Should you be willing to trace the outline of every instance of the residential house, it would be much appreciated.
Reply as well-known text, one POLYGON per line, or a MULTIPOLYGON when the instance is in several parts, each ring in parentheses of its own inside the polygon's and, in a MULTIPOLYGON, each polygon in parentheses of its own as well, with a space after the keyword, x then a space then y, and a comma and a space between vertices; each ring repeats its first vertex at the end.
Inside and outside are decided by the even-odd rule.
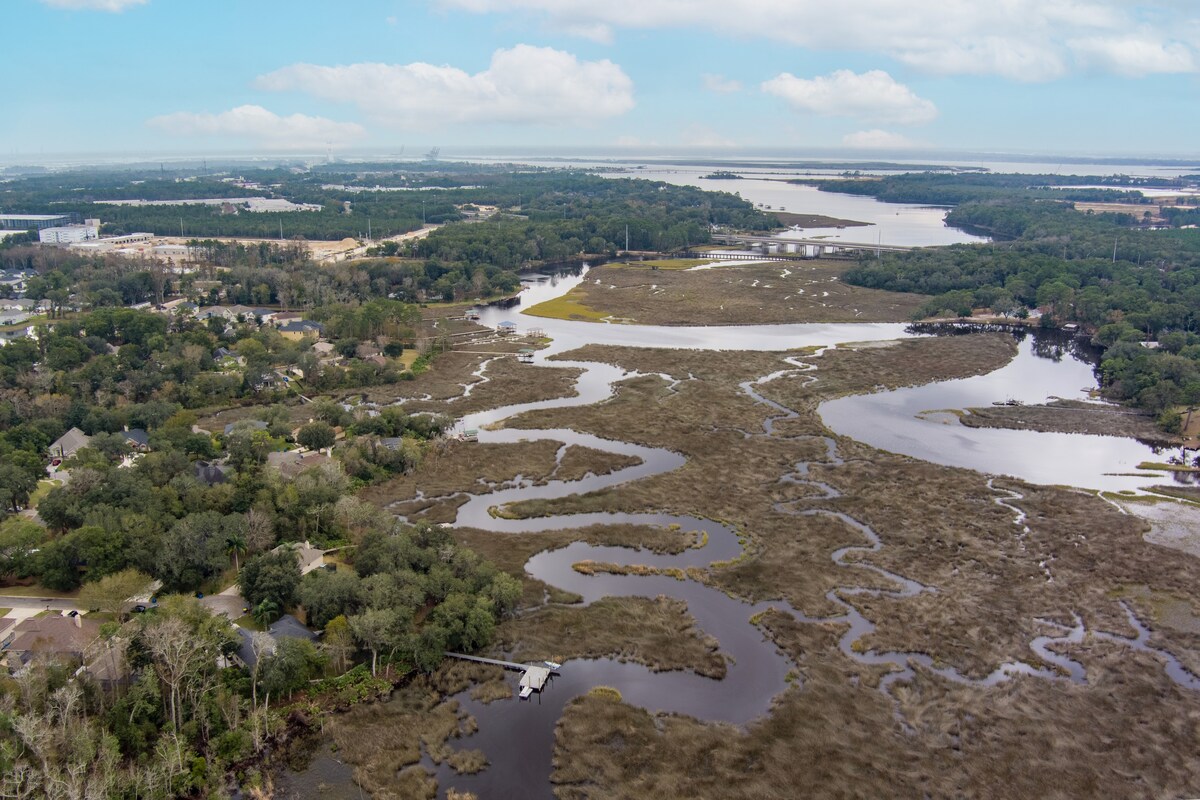
POLYGON ((233 471, 232 467, 224 465, 219 465, 204 461, 197 461, 193 466, 193 474, 197 481, 208 486, 213 486, 227 481, 229 476, 233 471))
MULTIPOLYGON (((267 633, 272 643, 271 652, 273 652, 274 644, 284 638, 297 638, 312 641, 317 638, 317 634, 309 630, 292 615, 285 614, 268 628, 267 633)), ((240 627, 236 630, 241 638, 241 643, 236 653, 237 659, 243 663, 248 669, 253 669, 258 660, 253 647, 253 633, 240 627)))
POLYGON ((144 429, 138 428, 127 429, 121 433, 126 443, 138 452, 147 452, 150 450, 148 433, 144 429))
POLYGON ((313 338, 319 338, 323 332, 323 325, 316 322, 305 320, 297 320, 281 325, 278 329, 281 335, 288 339, 297 340, 310 337, 313 338))
POLYGON ((37 312, 39 308, 39 301, 25 298, 15 298, 13 299, 0 299, 0 311, 13 311, 24 312, 28 314, 33 314, 37 312))
POLYGON ((23 668, 35 657, 40 655, 59 659, 74 666, 82 664, 90 646, 98 639, 100 628, 100 623, 78 614, 74 617, 57 615, 35 617, 23 620, 11 629, 0 645, 9 669, 15 672, 23 668))
POLYGON ((88 446, 91 437, 75 426, 50 445, 49 452, 52 458, 66 459, 72 457, 78 450, 88 446))
POLYGON ((302 542, 292 542, 280 544, 271 551, 277 553, 290 551, 296 554, 299 567, 302 575, 312 571, 325 565, 324 556, 324 550, 312 546, 308 541, 302 542))
POLYGON ((19 339, 26 338, 37 339, 35 327, 31 325, 18 327, 10 327, 0 330, 0 345, 19 339))

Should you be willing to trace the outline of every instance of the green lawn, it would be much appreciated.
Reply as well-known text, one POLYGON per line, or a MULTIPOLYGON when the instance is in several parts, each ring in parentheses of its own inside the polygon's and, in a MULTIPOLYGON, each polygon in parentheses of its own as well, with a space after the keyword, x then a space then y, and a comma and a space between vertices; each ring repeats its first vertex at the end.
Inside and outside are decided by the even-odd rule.
POLYGON ((256 631, 264 631, 267 629, 259 623, 250 615, 246 615, 235 620, 234 623, 246 629, 256 631))
POLYGON ((26 586, 14 586, 0 587, 0 596, 29 597, 41 597, 61 599, 75 599, 79 592, 65 592, 49 589, 39 584, 34 584, 26 586))
POLYGON ((39 481, 37 488, 30 497, 29 508, 36 508, 42 499, 54 488, 63 484, 62 480, 44 479, 39 481))

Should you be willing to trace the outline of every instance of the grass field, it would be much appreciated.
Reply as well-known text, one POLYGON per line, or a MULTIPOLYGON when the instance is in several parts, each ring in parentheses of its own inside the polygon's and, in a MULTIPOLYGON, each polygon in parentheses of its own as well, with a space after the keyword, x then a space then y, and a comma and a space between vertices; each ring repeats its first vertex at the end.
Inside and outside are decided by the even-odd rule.
POLYGON ((39 481, 36 490, 30 495, 29 508, 36 508, 41 501, 54 488, 62 485, 62 481, 54 479, 44 479, 39 481))
POLYGON ((896 293, 851 286, 839 280, 848 265, 843 262, 808 261, 783 263, 740 263, 709 270, 688 271, 688 267, 712 262, 708 260, 679 261, 687 266, 656 270, 624 265, 606 265, 592 270, 585 281, 563 297, 537 305, 526 313, 547 317, 593 321, 609 319, 653 325, 758 324, 813 322, 906 322, 926 299, 923 295, 896 293))
POLYGON ((528 315, 541 317, 572 320, 595 321, 603 321, 609 314, 590 308, 582 302, 577 288, 563 296, 536 305, 523 312, 528 315))

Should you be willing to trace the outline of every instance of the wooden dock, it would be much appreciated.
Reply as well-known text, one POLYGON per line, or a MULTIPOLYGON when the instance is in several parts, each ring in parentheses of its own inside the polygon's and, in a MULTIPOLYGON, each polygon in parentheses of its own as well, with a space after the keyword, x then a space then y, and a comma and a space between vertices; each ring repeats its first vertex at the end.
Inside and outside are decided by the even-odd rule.
POLYGON ((541 664, 525 664, 450 652, 444 652, 445 656, 458 659, 497 666, 510 670, 522 672, 519 695, 521 699, 528 699, 535 692, 541 692, 552 676, 558 673, 557 665, 551 667, 549 661, 541 664))

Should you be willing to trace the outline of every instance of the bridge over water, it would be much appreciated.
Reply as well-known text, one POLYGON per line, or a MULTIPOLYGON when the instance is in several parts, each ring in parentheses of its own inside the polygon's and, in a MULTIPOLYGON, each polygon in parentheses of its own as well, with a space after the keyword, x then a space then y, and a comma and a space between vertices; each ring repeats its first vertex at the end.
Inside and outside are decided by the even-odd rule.
POLYGON ((893 245, 878 243, 851 242, 838 239, 786 239, 762 235, 731 233, 733 234, 713 234, 711 238, 714 243, 731 245, 740 245, 750 248, 758 248, 779 253, 803 253, 810 256, 825 255, 841 252, 873 252, 877 254, 887 252, 904 252, 915 249, 909 246, 893 245))

